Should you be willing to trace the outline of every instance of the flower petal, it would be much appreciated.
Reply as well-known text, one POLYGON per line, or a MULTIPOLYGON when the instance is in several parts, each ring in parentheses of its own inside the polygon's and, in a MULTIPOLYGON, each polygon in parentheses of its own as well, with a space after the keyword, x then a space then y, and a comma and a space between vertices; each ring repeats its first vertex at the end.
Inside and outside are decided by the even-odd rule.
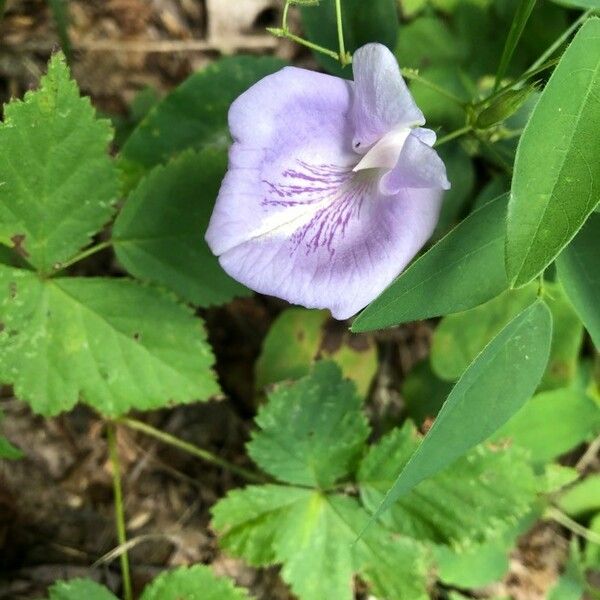
POLYGON ((380 195, 377 191, 378 179, 368 179, 358 173, 345 187, 337 200, 329 208, 325 207, 311 220, 293 231, 281 232, 276 235, 263 235, 231 248, 220 257, 221 266, 233 277, 258 292, 273 295, 310 308, 329 308, 336 319, 345 319, 355 314, 383 291, 406 266, 430 237, 437 222, 441 200, 441 190, 416 189, 403 191, 395 196, 380 195))
POLYGON ((324 181, 310 171, 313 165, 342 169, 356 164, 356 156, 351 147, 352 126, 349 117, 352 95, 352 82, 302 69, 289 67, 265 78, 244 93, 231 105, 229 123, 234 142, 230 151, 229 169, 222 185, 206 236, 207 241, 214 254, 219 255, 253 238, 284 232, 309 218, 328 197, 338 175, 331 173, 324 181))
POLYGON ((447 178, 445 165, 435 150, 421 140, 421 135, 415 135, 411 134, 405 143, 396 166, 381 178, 380 185, 380 191, 385 194, 393 195, 406 188, 419 188, 450 189, 450 183, 447 178))
POLYGON ((355 99, 353 105, 354 134, 353 143, 355 151, 363 153, 389 131, 400 126, 412 127, 426 123, 423 114, 415 103, 401 75, 397 61, 388 48, 381 44, 366 44, 353 54, 353 67, 355 86, 355 99))

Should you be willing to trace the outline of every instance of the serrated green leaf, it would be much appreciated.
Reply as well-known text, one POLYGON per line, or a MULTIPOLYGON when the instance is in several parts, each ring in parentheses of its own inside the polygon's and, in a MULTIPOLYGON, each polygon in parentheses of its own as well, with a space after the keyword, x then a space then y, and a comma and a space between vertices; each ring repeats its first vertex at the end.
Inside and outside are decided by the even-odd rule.
POLYGON ((290 308, 283 311, 272 324, 264 341, 262 351, 256 364, 256 388, 260 390, 269 385, 286 380, 292 380, 309 374, 312 363, 318 358, 326 358, 334 360, 341 369, 343 374, 355 383, 361 398, 366 395, 377 369, 377 349, 371 337, 353 335, 345 330, 329 330, 326 326, 328 320, 328 311, 309 310, 300 308, 290 308))
POLYGON ((184 150, 191 148, 198 149, 208 146, 225 151, 230 141, 227 125, 227 113, 232 102, 258 80, 284 67, 286 62, 270 57, 237 56, 220 59, 202 70, 192 75, 154 107, 129 138, 122 150, 125 171, 134 171, 134 177, 154 166, 167 161, 184 150))
MULTIPOLYGON (((519 449, 486 447, 480 446, 396 501, 387 512, 381 515, 381 519, 391 530, 419 541, 450 545, 473 545, 494 539, 530 510, 537 490, 536 478, 527 461, 527 454, 519 449)), ((401 429, 394 429, 371 448, 359 466, 358 481, 361 498, 367 509, 374 514, 397 477, 421 443, 412 424, 408 423, 401 429)))
POLYGON ((245 590, 235 587, 231 581, 222 577, 216 577, 210 569, 203 565, 197 565, 190 567, 182 567, 174 570, 163 572, 146 587, 139 600, 247 600, 248 596, 245 590))
POLYGON ((598 298, 600 298, 600 274, 598 268, 600 261, 600 214, 595 213, 590 216, 582 229, 570 244, 563 251, 556 261, 558 276, 566 293, 591 336, 597 348, 600 348, 600 310, 598 306, 598 298))
POLYGON ((361 410, 362 401, 351 382, 343 379, 339 367, 333 363, 323 361, 315 364, 310 375, 290 385, 282 385, 269 394, 268 402, 259 410, 256 421, 261 430, 253 433, 248 452, 255 462, 266 472, 280 480, 288 483, 326 488, 332 485, 339 479, 350 473, 357 462, 369 432, 367 421, 361 410))
POLYGON ((518 148, 507 221, 506 266, 509 279, 515 286, 526 284, 547 267, 576 234, 599 201, 600 177, 600 139, 597 134, 600 122, 600 19, 592 18, 584 24, 565 53, 543 92, 523 133, 518 148))
POLYGON ((541 301, 537 301, 516 317, 488 344, 464 373, 448 397, 431 429, 401 472, 376 512, 376 517, 382 514, 417 485, 445 468, 491 435, 512 417, 531 396, 540 381, 548 361, 552 332, 552 318, 549 310, 541 301))
POLYGON ((249 291, 226 274, 206 244, 204 236, 227 164, 223 153, 208 149, 197 154, 192 152, 182 154, 166 165, 156 167, 130 195, 115 222, 113 230, 113 241, 117 257, 129 272, 138 278, 163 284, 175 292, 182 298, 203 307, 227 302, 236 296, 249 295, 249 291))
POLYGON ((75 255, 110 218, 117 195, 117 173, 106 151, 113 134, 109 122, 97 119, 88 99, 80 97, 76 83, 71 79, 63 56, 57 53, 50 61, 47 75, 42 78, 40 89, 26 94, 23 101, 13 101, 4 107, 4 122, 0 127, 0 243, 14 246, 27 261, 42 272, 50 272, 75 255))
POLYGON ((80 278, 42 279, 32 272, 0 266, 0 321, 3 326, 0 336, 0 381, 14 385, 16 396, 30 404, 35 412, 50 416, 72 408, 80 398, 103 414, 112 416, 124 413, 133 408, 144 410, 169 404, 206 399, 219 391, 211 367, 213 358, 201 320, 194 317, 190 311, 161 292, 126 279, 80 278))
POLYGON ((506 198, 502 197, 487 204, 470 215, 413 264, 355 319, 351 329, 356 332, 367 331, 401 323, 452 313, 474 307, 499 294, 507 285, 503 261, 504 221, 506 206, 506 198))
POLYGON ((53 584, 49 591, 49 600, 118 600, 107 588, 89 579, 74 579, 67 581, 61 581, 53 584))
POLYGON ((591 399, 581 392, 567 388, 539 394, 530 400, 525 405, 494 437, 499 440, 508 439, 513 443, 530 451, 532 460, 539 463, 547 462, 567 452, 600 431, 600 407, 591 399))
MULTIPOLYGON (((433 369, 437 375, 448 380, 456 380, 486 344, 515 316, 527 306, 531 304, 537 295, 538 285, 533 284, 517 290, 510 290, 481 306, 465 312, 445 317, 435 332, 432 346, 431 361, 433 369)), ((577 316, 565 298, 561 287, 548 281, 545 285, 547 303, 552 313, 554 325, 553 338, 549 363, 541 385, 544 390, 563 387, 573 380, 576 374, 578 357, 582 340, 582 328, 577 316)))
MULTIPOLYGON (((370 42, 379 42, 393 50, 396 43, 399 28, 398 9, 395 0, 372 0, 366 4, 363 0, 344 0, 342 8, 343 26, 346 51, 352 53, 357 49, 370 42)), ((337 52, 339 48, 335 5, 334 0, 321 0, 319 7, 300 7, 303 28, 308 39, 321 46, 337 52)), ((330 73, 341 76, 350 77, 352 72, 350 66, 342 68, 340 63, 332 58, 319 52, 314 52, 315 59, 330 73)))
POLYGON ((339 495, 327 495, 311 489, 270 485, 249 487, 231 492, 213 508, 213 525, 219 533, 222 547, 233 555, 242 557, 255 566, 283 563, 282 576, 301 600, 322 600, 329 597, 338 600, 351 600, 354 596, 352 589, 352 575, 358 572, 371 586, 374 593, 397 600, 426 600, 424 567, 418 546, 408 540, 395 536, 377 524, 357 543, 356 538, 368 521, 369 516, 354 499, 339 495))

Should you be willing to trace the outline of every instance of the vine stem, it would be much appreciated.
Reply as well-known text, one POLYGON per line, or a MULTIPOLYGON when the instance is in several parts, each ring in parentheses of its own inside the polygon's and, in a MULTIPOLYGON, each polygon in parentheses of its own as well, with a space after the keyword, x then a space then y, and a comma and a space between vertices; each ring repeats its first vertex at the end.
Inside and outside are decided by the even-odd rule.
POLYGON ((438 147, 450 141, 468 133, 472 131, 472 127, 469 125, 467 125, 450 133, 438 139, 434 145, 434 147, 438 147))
POLYGON ((112 240, 106 240, 90 247, 84 250, 68 261, 60 264, 56 265, 54 272, 58 272, 63 270, 82 260, 107 248, 112 245, 112 240))
POLYGON ((561 511, 553 507, 551 507, 546 511, 545 516, 550 519, 553 520, 573 533, 581 537, 587 541, 594 544, 600 545, 600 534, 586 528, 575 521, 561 511))
POLYGON ((153 427, 143 422, 127 417, 123 417, 117 421, 133 430, 139 431, 147 435, 190 454, 203 460, 221 467, 244 478, 249 481, 261 483, 266 482, 265 478, 251 471, 238 466, 223 459, 206 450, 153 427))
POLYGON ((589 17, 593 15, 596 9, 589 9, 581 14, 579 18, 567 29, 557 39, 530 67, 527 71, 531 71, 536 69, 545 62, 548 58, 552 56, 557 49, 567 40, 569 36, 583 24, 589 17))
POLYGON ((416 81, 440 94, 464 108, 465 106, 465 102, 455 95, 445 89, 423 77, 413 70, 411 69, 402 69, 401 72, 403 77, 407 79, 416 81))
POLYGON ((107 435, 110 459, 112 467, 115 516, 118 543, 123 549, 120 555, 120 561, 123 585, 123 589, 125 600, 133 600, 129 560, 127 549, 126 526, 121 477, 121 467, 116 438, 116 427, 114 423, 109 423, 107 427, 107 435))
POLYGON ((351 57, 349 57, 345 49, 345 45, 343 29, 342 10, 341 4, 341 0, 335 0, 336 17, 339 49, 339 60, 343 68, 344 67, 351 62, 351 57))

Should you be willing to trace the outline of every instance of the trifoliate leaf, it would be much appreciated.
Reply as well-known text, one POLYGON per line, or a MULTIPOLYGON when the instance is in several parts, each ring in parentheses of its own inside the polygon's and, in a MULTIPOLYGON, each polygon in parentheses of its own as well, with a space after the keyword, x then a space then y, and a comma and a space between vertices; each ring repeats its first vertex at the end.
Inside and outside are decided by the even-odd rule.
MULTIPOLYGON (((427 540, 437 544, 466 544, 481 543, 495 537, 530 509, 537 490, 536 478, 527 461, 527 454, 517 449, 479 446, 444 470, 423 482, 418 487, 396 501, 388 511, 379 518, 392 530, 421 541, 427 540)), ((358 480, 362 502, 374 514, 404 466, 421 443, 412 424, 408 423, 401 429, 395 429, 373 446, 363 460, 358 471, 358 480)))
POLYGON ((173 403, 206 399, 219 390, 211 369, 213 358, 201 320, 163 293, 126 279, 80 278, 42 279, 32 272, 0 266, 0 381, 14 385, 16 395, 30 404, 35 412, 50 415, 72 408, 80 398, 105 415, 119 415, 133 408, 145 410, 173 403))
POLYGON ((114 225, 113 240, 117 256, 129 272, 139 278, 160 283, 170 288, 184 299, 201 306, 207 306, 224 303, 236 296, 248 295, 249 291, 226 274, 203 239, 226 167, 224 153, 206 150, 198 154, 186 153, 164 166, 156 167, 129 196, 114 225))
POLYGON ((343 379, 339 367, 329 362, 319 362, 314 367, 310 375, 293 384, 280 386, 269 395, 269 399, 255 418, 260 430, 254 433, 252 440, 248 445, 249 454, 262 469, 280 480, 293 484, 314 486, 325 488, 351 472, 357 461, 369 432, 367 421, 361 410, 361 401, 352 382, 343 379))
POLYGON ((354 597, 352 589, 352 575, 357 573, 370 584, 374 593, 397 600, 421 600, 426 598, 424 569, 418 545, 392 534, 378 525, 372 526, 358 542, 357 537, 369 520, 369 516, 354 499, 340 495, 329 495, 310 489, 272 485, 254 486, 231 492, 213 508, 213 525, 221 535, 222 548, 256 566, 283 563, 282 576, 301 600, 322 600, 326 598, 349 600, 354 597))
POLYGON ((356 385, 360 396, 365 398, 377 368, 377 350, 374 342, 370 337, 354 335, 346 330, 335 331, 327 329, 328 311, 311 310, 293 307, 283 311, 272 324, 264 341, 261 354, 256 364, 256 388, 262 390, 265 386, 289 379, 296 379, 308 374, 311 366, 317 358, 330 358, 339 365, 345 377, 352 379, 356 385))
POLYGON ((57 54, 50 61, 47 75, 42 78, 40 90, 26 93, 24 101, 16 100, 5 106, 4 122, 0 127, 0 241, 4 244, 14 246, 23 257, 40 271, 48 273, 75 255, 110 218, 117 195, 117 174, 106 150, 112 136, 110 122, 97 119, 88 99, 80 98, 76 83, 71 79, 63 55, 57 54))
POLYGON ((188 568, 184 567, 162 573, 145 588, 139 600, 247 600, 248 596, 244 590, 234 587, 233 583, 224 577, 216 577, 208 567, 201 565, 196 565, 188 568))
POLYGON ((117 600, 117 598, 105 587, 89 579, 74 579, 67 581, 61 581, 54 584, 49 590, 49 600, 117 600))

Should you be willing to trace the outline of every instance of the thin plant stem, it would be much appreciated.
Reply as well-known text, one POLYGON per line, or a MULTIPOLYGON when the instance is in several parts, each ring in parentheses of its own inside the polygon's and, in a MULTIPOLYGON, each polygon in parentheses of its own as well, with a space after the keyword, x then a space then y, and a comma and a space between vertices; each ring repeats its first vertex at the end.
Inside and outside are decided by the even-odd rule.
POLYGON ((556 522, 578 536, 593 544, 600 545, 600 534, 588 529, 577 522, 561 511, 553 507, 548 509, 545 514, 546 517, 556 522))
POLYGON ((472 132, 472 128, 469 124, 465 126, 450 133, 438 139, 434 145, 435 148, 468 133, 472 132))
POLYGON ((335 0, 336 17, 337 25, 338 40, 339 50, 339 58, 342 68, 349 64, 348 57, 345 49, 345 45, 343 29, 342 11, 341 4, 341 0, 335 0))
POLYGON ((403 77, 410 80, 416 81, 433 90, 447 98, 462 107, 464 107, 466 103, 462 99, 418 74, 414 70, 408 69, 403 69, 402 72, 403 77))
POLYGON ((133 600, 130 570, 128 553, 126 547, 127 541, 126 534, 125 517, 121 477, 121 467, 116 438, 116 429, 114 423, 109 423, 107 427, 107 435, 110 459, 112 467, 115 516, 118 543, 123 549, 120 555, 120 561, 123 585, 123 591, 125 600, 133 600))
POLYGON ((113 241, 109 240, 106 240, 90 247, 84 250, 68 261, 64 263, 57 264, 55 267, 54 272, 61 271, 84 259, 101 251, 111 246, 113 241))
POLYGON ((210 463, 217 465, 250 481, 263 483, 267 480, 258 474, 238 466, 223 459, 206 450, 153 427, 143 422, 130 418, 124 417, 119 419, 119 423, 152 437, 210 463))
POLYGON ((554 54, 556 50, 560 48, 573 32, 577 30, 591 15, 593 15, 596 9, 589 9, 581 14, 579 18, 560 36, 530 67, 528 71, 534 70, 541 65, 554 54))

